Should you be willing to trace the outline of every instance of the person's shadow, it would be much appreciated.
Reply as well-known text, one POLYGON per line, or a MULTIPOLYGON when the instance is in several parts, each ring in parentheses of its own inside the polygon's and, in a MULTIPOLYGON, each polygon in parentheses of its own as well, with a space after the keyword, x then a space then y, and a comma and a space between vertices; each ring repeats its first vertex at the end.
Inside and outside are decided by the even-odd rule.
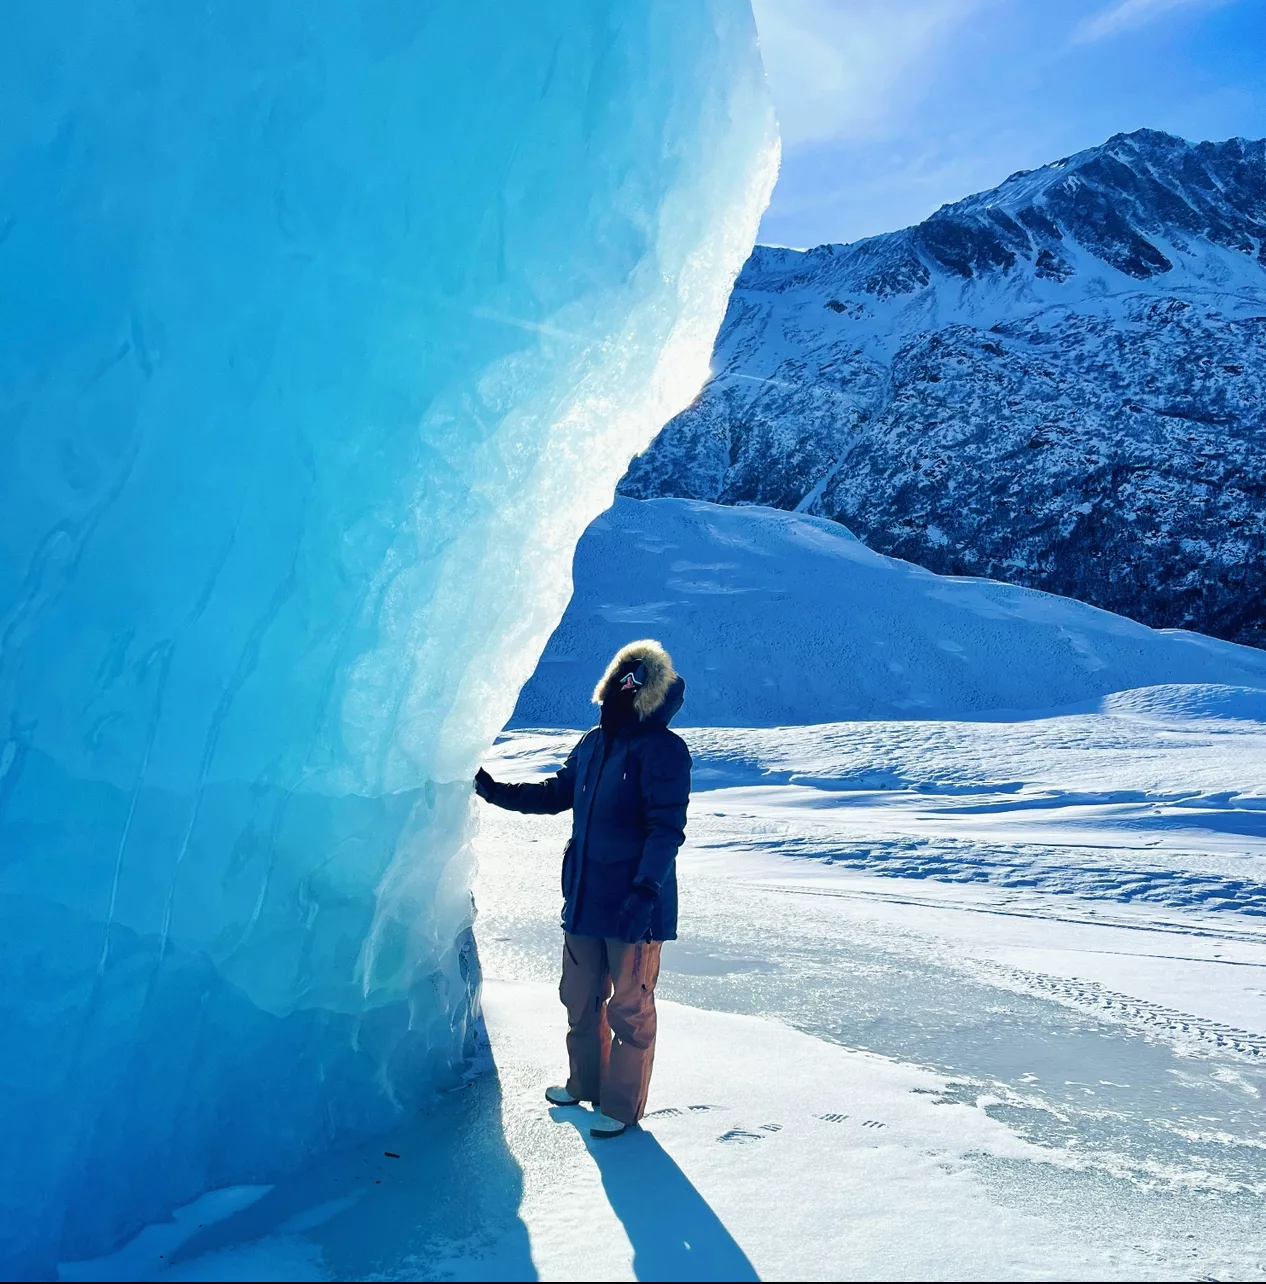
POLYGON ((609 1203, 623 1225, 634 1250, 634 1272, 639 1281, 755 1281, 760 1279, 749 1259, 684 1173, 650 1133, 636 1128, 615 1139, 592 1139, 588 1132, 589 1112, 555 1108, 550 1116, 577 1128, 599 1169, 609 1203))

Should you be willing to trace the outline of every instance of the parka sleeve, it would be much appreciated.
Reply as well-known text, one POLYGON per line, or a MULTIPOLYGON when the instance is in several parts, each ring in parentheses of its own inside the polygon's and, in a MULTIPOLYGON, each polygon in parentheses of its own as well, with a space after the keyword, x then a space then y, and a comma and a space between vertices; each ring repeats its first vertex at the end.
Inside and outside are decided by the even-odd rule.
POLYGON ((690 790, 692 760, 684 742, 671 733, 655 746, 655 752, 646 755, 642 765, 641 780, 643 816, 646 833, 641 859, 634 883, 656 893, 660 891, 672 868, 679 848, 683 842, 690 790))
POLYGON ((529 814, 554 814, 570 810, 573 806, 577 761, 583 738, 572 750, 561 769, 553 776, 542 782, 523 783, 493 782, 486 801, 504 809, 529 814))

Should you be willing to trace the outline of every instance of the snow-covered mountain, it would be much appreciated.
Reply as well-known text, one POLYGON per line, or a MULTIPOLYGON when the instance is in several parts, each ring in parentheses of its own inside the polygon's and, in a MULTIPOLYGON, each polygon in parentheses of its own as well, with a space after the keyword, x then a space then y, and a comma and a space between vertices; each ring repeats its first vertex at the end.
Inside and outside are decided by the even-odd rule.
POLYGON ((802 251, 758 246, 737 282, 714 356, 713 376, 694 405, 670 422, 625 476, 619 490, 632 497, 682 496, 729 504, 756 503, 836 518, 876 549, 945 573, 987 576, 1079 598, 1158 627, 1182 626, 1240 642, 1266 644, 1266 140, 1192 144, 1166 134, 1141 129, 943 208, 918 226, 856 243, 802 251))
POLYGON ((688 682, 680 725, 768 727, 862 719, 968 719, 1005 710, 1027 713, 1098 702, 1116 691, 1167 684, 1212 684, 1257 692, 1245 706, 1266 714, 1266 652, 1191 633, 1155 630, 1083 603, 1004 583, 944 577, 869 549, 835 521, 765 508, 669 499, 641 502, 621 498, 591 524, 575 551, 573 598, 516 706, 512 726, 588 726, 594 717, 590 694, 611 653, 634 637, 661 638, 688 682))

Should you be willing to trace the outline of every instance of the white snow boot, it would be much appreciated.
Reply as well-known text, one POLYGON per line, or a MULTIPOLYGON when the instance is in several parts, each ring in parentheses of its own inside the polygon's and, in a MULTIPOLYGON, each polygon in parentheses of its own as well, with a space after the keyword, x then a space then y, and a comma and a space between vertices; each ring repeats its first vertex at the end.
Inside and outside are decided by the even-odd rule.
POLYGON ((565 1087, 551 1086, 545 1090, 545 1098, 551 1104, 557 1106, 570 1106, 579 1104, 579 1099, 572 1096, 565 1087))
POLYGON ((590 1136, 599 1139, 607 1139, 617 1137, 626 1131, 627 1125, 606 1115, 599 1110, 595 1110, 591 1120, 590 1131, 590 1136))

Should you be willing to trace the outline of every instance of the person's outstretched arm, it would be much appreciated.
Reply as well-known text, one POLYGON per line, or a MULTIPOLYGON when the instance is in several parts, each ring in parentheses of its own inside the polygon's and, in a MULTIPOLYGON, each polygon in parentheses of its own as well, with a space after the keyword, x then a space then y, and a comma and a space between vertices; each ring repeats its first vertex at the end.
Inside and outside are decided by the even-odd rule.
POLYGON ((496 781, 481 767, 475 778, 475 791, 484 800, 503 809, 532 814, 555 814, 571 809, 573 804, 578 743, 557 773, 545 781, 529 783, 509 783, 496 781))
POLYGON ((641 778, 643 813, 646 832, 641 860, 634 881, 635 886, 657 896, 669 873, 678 850, 683 842, 690 788, 691 757, 683 741, 674 736, 667 740, 663 750, 644 761, 641 778))

